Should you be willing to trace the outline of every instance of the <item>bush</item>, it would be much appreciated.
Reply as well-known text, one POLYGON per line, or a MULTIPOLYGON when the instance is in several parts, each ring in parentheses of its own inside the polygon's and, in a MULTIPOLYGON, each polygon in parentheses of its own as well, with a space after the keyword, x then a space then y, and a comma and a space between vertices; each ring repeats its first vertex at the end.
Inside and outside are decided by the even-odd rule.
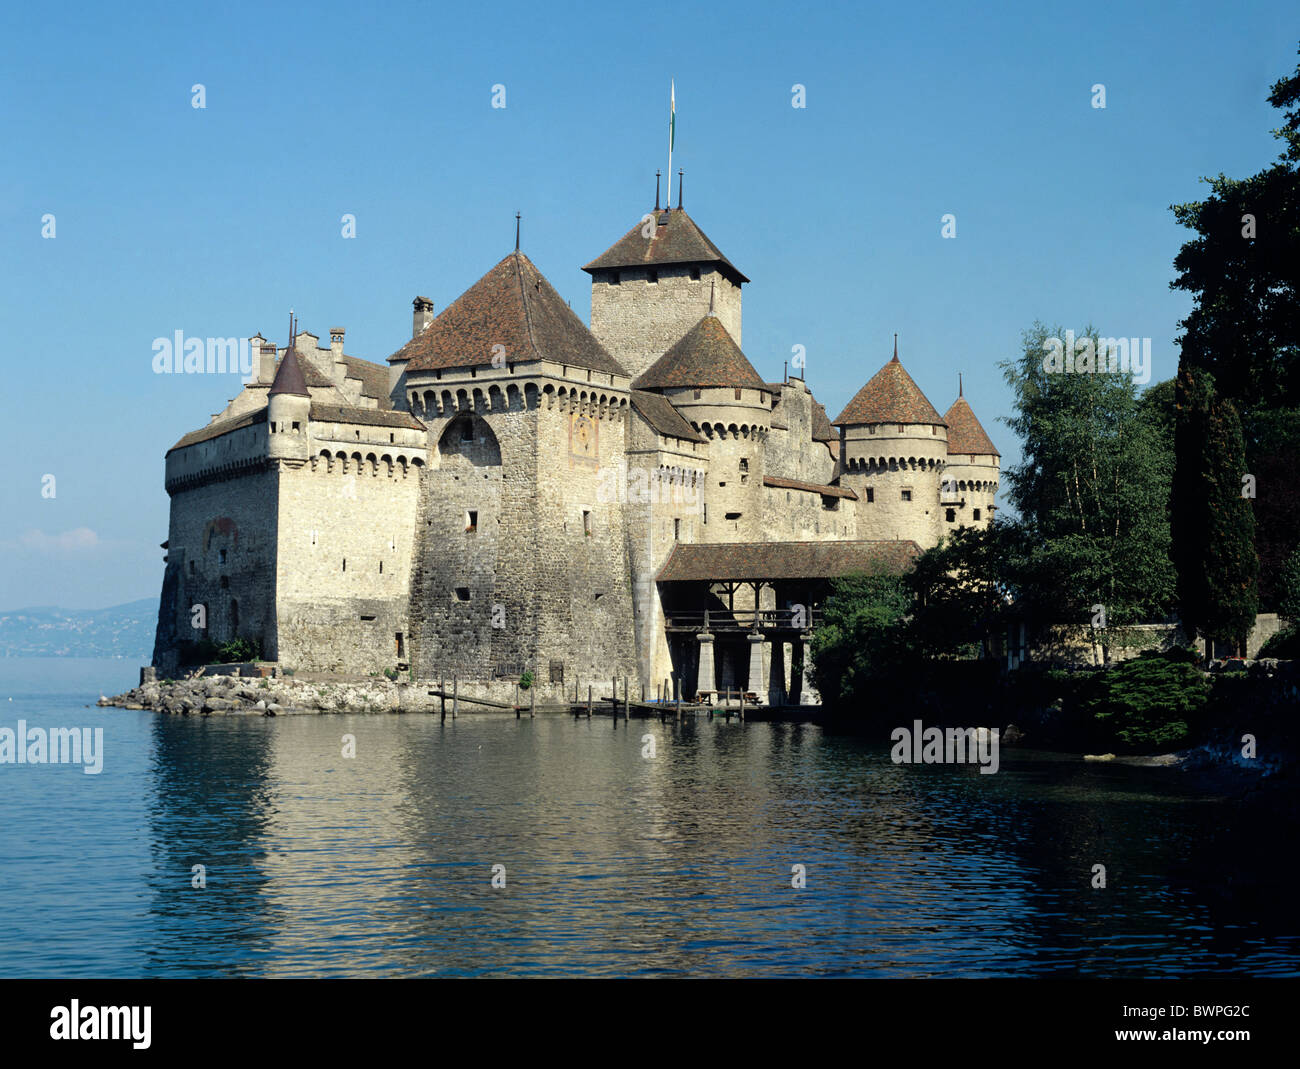
POLYGON ((520 677, 519 681, 519 685, 522 690, 528 690, 534 684, 535 680, 534 673, 530 670, 525 670, 520 677))
POLYGON ((399 674, 395 668, 387 668, 383 670, 384 676, 391 681, 397 681, 399 674))
POLYGON ((260 641, 241 637, 237 637, 219 646, 218 655, 220 663, 238 663, 254 661, 260 658, 260 641))
POLYGON ((1257 654, 1257 658, 1300 659, 1300 626, 1292 626, 1271 636, 1257 654))
POLYGON ((1121 749, 1138 751, 1164 749, 1186 741, 1191 733, 1190 723, 1207 703, 1210 687, 1203 674, 1190 659, 1196 654, 1176 648, 1163 653, 1149 651, 1132 660, 1098 674, 1085 689, 1081 704, 1104 741, 1121 749))

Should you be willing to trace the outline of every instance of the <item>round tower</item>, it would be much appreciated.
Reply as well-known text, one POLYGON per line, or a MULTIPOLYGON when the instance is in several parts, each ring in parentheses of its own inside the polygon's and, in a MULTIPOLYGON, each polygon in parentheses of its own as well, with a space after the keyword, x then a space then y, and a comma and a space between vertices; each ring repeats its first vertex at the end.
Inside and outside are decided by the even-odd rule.
POLYGON ((754 369, 719 317, 711 310, 634 382, 632 388, 662 393, 688 423, 708 441, 708 470, 702 504, 701 541, 714 542, 762 541, 763 480, 766 473, 765 444, 770 429, 771 390, 754 369))
POLYGON ((940 534, 945 534, 960 526, 987 527, 993 519, 1000 476, 1000 455, 964 397, 959 377, 959 395, 943 418, 948 425, 948 458, 941 486, 940 534))
POLYGON ((908 374, 898 358, 896 337, 893 358, 857 393, 834 422, 840 432, 839 483, 858 495, 858 536, 866 540, 913 540, 923 549, 933 546, 939 538, 940 488, 948 457, 948 427, 943 419, 908 374))
POLYGON ((273 459, 306 461, 309 453, 309 441, 308 430, 311 400, 297 355, 291 330, 291 338, 268 392, 268 455, 273 459))

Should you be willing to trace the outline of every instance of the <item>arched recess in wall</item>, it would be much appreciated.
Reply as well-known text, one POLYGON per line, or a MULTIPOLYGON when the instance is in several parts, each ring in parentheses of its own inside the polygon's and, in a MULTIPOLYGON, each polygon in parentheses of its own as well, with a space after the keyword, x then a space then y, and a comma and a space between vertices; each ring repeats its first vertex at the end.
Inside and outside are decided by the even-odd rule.
POLYGON ((470 412, 462 412, 448 423, 438 443, 438 451, 440 467, 463 465, 478 467, 500 466, 502 461, 499 443, 490 425, 482 418, 470 412))

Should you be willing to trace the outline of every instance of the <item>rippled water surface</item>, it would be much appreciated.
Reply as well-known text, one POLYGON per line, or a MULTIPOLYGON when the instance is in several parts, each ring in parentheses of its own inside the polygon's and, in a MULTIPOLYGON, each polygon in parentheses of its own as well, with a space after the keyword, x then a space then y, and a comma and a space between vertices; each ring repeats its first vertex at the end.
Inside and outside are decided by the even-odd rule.
POLYGON ((1291 879, 1293 848, 1233 803, 1195 796, 1173 771, 1090 764, 1062 755, 1004 749, 998 775, 979 775, 974 768, 893 766, 885 746, 811 727, 699 720, 683 724, 475 714, 444 724, 429 716, 174 717, 85 706, 134 683, 135 667, 124 662, 0 660, 0 723, 104 727, 105 770, 93 777, 74 767, 0 766, 0 974, 8 976, 641 975, 1071 976, 1296 975, 1300 949, 1291 879), (1106 864, 1107 889, 1091 888, 1091 867, 1106 864), (806 866, 807 888, 791 887, 792 865, 806 866), (193 865, 205 865, 207 888, 192 888, 193 865), (657 757, 642 757, 645 733, 656 737, 657 757), (492 888, 493 866, 505 866, 506 888, 492 888), (356 737, 356 758, 341 756, 346 734, 356 737))

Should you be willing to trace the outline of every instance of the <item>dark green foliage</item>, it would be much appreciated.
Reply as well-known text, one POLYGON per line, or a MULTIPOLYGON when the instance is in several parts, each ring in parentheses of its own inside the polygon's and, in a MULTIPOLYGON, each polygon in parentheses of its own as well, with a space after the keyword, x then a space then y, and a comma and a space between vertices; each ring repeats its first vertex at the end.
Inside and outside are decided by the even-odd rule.
POLYGON ((1165 654, 1149 653, 1095 675, 1082 696, 1081 707, 1093 720, 1100 732, 1101 740, 1124 750, 1151 751, 1171 748, 1188 741, 1192 723, 1207 701, 1211 687, 1197 666, 1189 661, 1196 656, 1185 650, 1175 650, 1165 654))
POLYGON ((525 670, 521 675, 519 681, 520 689, 527 690, 531 688, 535 681, 534 673, 530 670, 525 670))
POLYGON ((879 695, 882 690, 892 688, 898 679, 898 668, 907 653, 901 624, 912 603, 903 581, 899 577, 857 575, 834 580, 824 610, 824 624, 815 631, 810 646, 811 676, 827 707, 833 712, 849 712, 865 706, 868 695, 879 695))
POLYGON ((261 659, 261 640, 257 638, 238 637, 223 643, 217 643, 207 638, 194 641, 187 641, 180 644, 179 659, 181 665, 192 666, 223 663, 239 663, 261 659))
POLYGON ((1210 374, 1183 366, 1178 375, 1177 461, 1173 497, 1174 558, 1178 575, 1179 604, 1184 625, 1232 651, 1242 647, 1258 609, 1258 562, 1254 546, 1254 515, 1250 500, 1241 496, 1246 468, 1244 441, 1239 420, 1232 402, 1218 396, 1210 374))
POLYGON ((1300 627, 1293 626, 1271 636, 1264 644, 1257 654, 1257 658, 1271 658, 1291 660, 1300 659, 1300 627))
POLYGON ((1243 420, 1248 469, 1257 479, 1256 497, 1253 502, 1256 526, 1255 543, 1260 565, 1260 611, 1275 611, 1287 615, 1281 606, 1283 591, 1280 585, 1288 560, 1297 549, 1300 538, 1300 453, 1300 409, 1256 410, 1248 421, 1243 420))
MULTIPOLYGON (((1023 554, 1011 577, 1023 611, 1042 624, 1088 620, 1093 604, 1104 604, 1111 625, 1163 618, 1172 606, 1176 580, 1169 557, 1170 540, 1168 502, 1173 460, 1168 441, 1167 416, 1157 398, 1140 403, 1132 375, 1123 372, 1055 373, 1044 369, 1045 344, 1067 332, 1038 323, 1025 334, 1023 355, 1001 365, 1015 396, 1015 414, 1005 421, 1023 440, 1022 463, 1004 470, 1009 499, 1021 518, 1023 554)), ((1078 333, 1079 344, 1087 337, 1100 350, 1098 333, 1090 328, 1078 333)))
POLYGON ((383 671, 384 676, 391 681, 397 681, 399 674, 396 668, 385 668, 383 671))
POLYGON ((1009 565, 1020 549, 1018 530, 1003 521, 982 529, 960 527, 918 558, 912 571, 903 582, 913 601, 913 615, 908 627, 909 646, 921 656, 933 658, 993 657, 996 642, 1007 621, 1009 609, 1009 565))

